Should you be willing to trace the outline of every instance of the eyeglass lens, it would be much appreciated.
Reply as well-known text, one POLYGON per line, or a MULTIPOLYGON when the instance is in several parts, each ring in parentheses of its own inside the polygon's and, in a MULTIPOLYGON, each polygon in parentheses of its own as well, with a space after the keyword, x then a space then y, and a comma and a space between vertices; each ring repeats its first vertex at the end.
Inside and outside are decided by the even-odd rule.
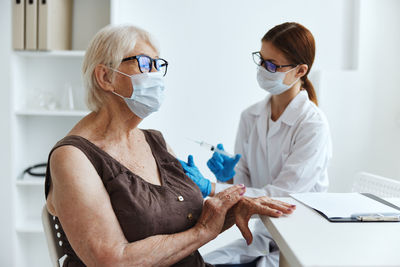
POLYGON ((262 59, 259 53, 253 53, 253 60, 255 64, 261 66, 262 64, 262 59))
POLYGON ((145 56, 141 56, 137 58, 139 66, 139 67, 142 73, 145 73, 150 72, 151 68, 151 59, 145 56))
POLYGON ((143 73, 147 73, 151 71, 152 67, 152 62, 154 62, 154 66, 156 70, 162 72, 164 76, 166 73, 167 67, 167 63, 165 60, 161 59, 151 59, 150 57, 146 56, 138 56, 137 58, 140 70, 143 73))
POLYGON ((277 66, 273 63, 269 61, 263 59, 258 51, 257 53, 253 53, 253 60, 257 65, 265 67, 268 71, 273 73, 276 72, 277 68, 277 66))
POLYGON ((273 73, 276 72, 277 66, 271 62, 269 61, 264 61, 265 63, 265 68, 269 71, 273 73))

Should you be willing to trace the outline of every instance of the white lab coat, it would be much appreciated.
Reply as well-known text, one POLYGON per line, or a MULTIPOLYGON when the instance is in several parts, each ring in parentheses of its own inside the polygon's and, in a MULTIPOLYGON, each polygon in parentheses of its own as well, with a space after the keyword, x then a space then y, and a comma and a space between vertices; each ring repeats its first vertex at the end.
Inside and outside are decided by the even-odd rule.
MULTIPOLYGON (((331 140, 329 126, 325 117, 321 110, 309 99, 306 91, 302 90, 289 104, 278 120, 274 122, 271 119, 270 94, 263 100, 249 107, 242 113, 235 145, 235 152, 243 155, 235 169, 234 184, 242 183, 247 187, 245 196, 256 197, 260 196, 281 197, 287 197, 290 193, 301 192, 320 192, 327 191, 329 185, 327 170, 328 164, 331 157, 331 140)), ((278 266, 278 255, 275 244, 258 217, 253 235, 257 241, 248 248, 245 242, 238 240, 229 245, 205 255, 205 261, 213 264, 232 263, 244 263, 261 256, 257 266, 278 266), (252 250, 251 255, 245 254, 252 250)), ((232 185, 216 183, 216 194, 232 185)))

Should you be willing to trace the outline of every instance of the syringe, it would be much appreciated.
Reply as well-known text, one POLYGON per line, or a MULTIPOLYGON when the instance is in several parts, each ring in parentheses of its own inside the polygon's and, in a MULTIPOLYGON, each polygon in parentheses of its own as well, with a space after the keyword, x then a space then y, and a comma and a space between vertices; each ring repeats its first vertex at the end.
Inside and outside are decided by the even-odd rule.
POLYGON ((224 155, 228 157, 232 157, 234 156, 230 154, 223 150, 218 149, 217 146, 212 145, 207 143, 203 141, 197 141, 192 139, 188 139, 190 140, 200 145, 200 146, 205 148, 211 151, 216 152, 220 154, 224 155))

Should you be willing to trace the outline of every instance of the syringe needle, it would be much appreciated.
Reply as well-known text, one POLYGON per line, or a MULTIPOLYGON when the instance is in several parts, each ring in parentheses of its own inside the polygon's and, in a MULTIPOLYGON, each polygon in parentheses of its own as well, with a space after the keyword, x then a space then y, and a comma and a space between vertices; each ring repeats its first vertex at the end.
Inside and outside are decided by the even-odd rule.
POLYGON ((212 145, 203 141, 199 141, 189 138, 187 138, 187 139, 200 145, 200 146, 210 150, 211 151, 216 152, 220 154, 224 155, 228 157, 232 157, 234 156, 230 154, 223 150, 218 149, 217 146, 212 145))

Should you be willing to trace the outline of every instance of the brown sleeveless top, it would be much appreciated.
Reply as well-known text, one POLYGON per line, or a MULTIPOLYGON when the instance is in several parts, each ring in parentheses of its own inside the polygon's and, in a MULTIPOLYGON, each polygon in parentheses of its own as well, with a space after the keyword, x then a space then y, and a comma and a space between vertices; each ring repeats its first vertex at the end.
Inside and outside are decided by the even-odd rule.
MULTIPOLYGON (((151 149, 159 170, 161 178, 161 186, 152 184, 147 182, 137 175, 133 173, 106 152, 85 138, 78 136, 67 136, 61 140, 54 146, 49 155, 45 186, 45 194, 47 198, 51 182, 50 167, 50 157, 53 151, 60 146, 71 145, 81 150, 94 166, 104 185, 109 195, 112 206, 124 234, 128 242, 134 242, 154 235, 178 233, 193 227, 201 214, 203 204, 203 200, 200 190, 192 180, 186 176, 178 160, 168 152, 166 144, 160 132, 153 130, 142 130, 151 149)), ((76 254, 69 243, 67 238, 57 217, 55 217, 55 221, 60 227, 62 246, 67 257, 64 262, 63 266, 85 266, 76 254)), ((173 266, 212 266, 205 263, 197 250, 173 266)))

